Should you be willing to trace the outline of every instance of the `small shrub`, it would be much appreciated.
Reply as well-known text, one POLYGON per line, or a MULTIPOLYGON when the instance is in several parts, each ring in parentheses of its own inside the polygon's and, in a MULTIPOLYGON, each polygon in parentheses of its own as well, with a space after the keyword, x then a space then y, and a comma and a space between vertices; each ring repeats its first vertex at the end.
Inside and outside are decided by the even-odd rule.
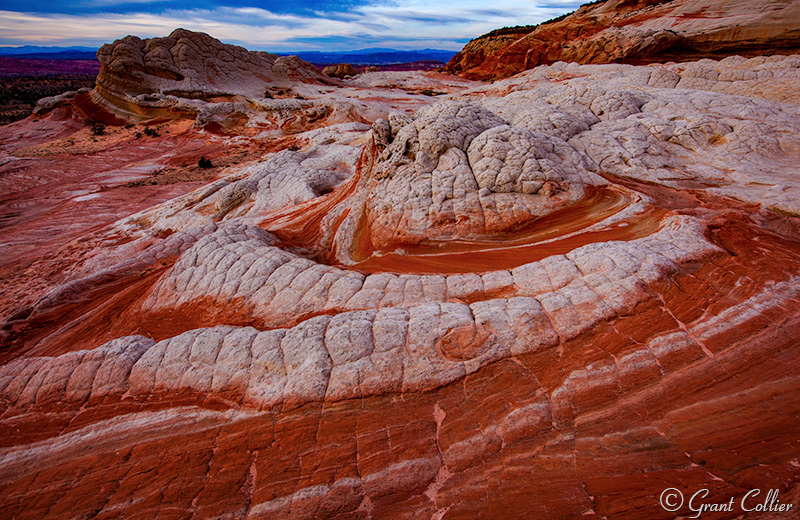
POLYGON ((496 29, 490 32, 480 36, 476 39, 486 38, 514 34, 526 34, 533 31, 538 25, 527 25, 523 26, 504 27, 499 29, 496 29))
POLYGON ((144 130, 144 134, 150 137, 157 137, 160 135, 159 134, 156 128, 150 127, 146 127, 144 130))
POLYGON ((198 166, 201 168, 211 168, 213 165, 210 159, 204 158, 206 157, 201 157, 198 161, 198 166))
POLYGON ((104 135, 105 127, 106 126, 102 124, 97 122, 92 122, 90 125, 91 131, 93 135, 98 136, 104 135))

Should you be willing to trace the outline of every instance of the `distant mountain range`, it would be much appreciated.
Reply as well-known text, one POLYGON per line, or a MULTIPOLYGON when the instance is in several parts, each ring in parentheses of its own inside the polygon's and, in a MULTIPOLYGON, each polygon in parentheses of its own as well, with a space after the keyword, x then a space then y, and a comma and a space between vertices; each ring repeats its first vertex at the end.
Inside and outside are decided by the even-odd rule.
POLYGON ((96 53, 97 48, 81 46, 60 47, 58 46, 41 46, 23 45, 25 46, 13 47, 0 47, 0 55, 4 56, 8 56, 32 54, 47 54, 60 53, 85 52, 96 53))
POLYGON ((23 58, 71 59, 69 60, 84 59, 95 60, 97 49, 90 47, 74 46, 68 47, 46 46, 36 46, 26 45, 18 47, 0 47, 0 56, 23 58))
MULTIPOLYGON (((437 49, 407 50, 401 50, 386 48, 368 48, 351 51, 329 52, 314 51, 289 53, 277 53, 281 55, 296 55, 308 62, 320 64, 347 63, 358 65, 382 65, 417 62, 422 61, 440 61, 446 63, 457 52, 437 49)), ((96 59, 96 48, 75 46, 69 47, 41 46, 26 45, 19 47, 0 47, 0 56, 22 58, 35 58, 79 60, 84 59, 92 60, 96 59)))
POLYGON ((440 61, 446 63, 455 55, 457 51, 451 51, 435 49, 409 50, 402 50, 383 48, 370 48, 352 51, 330 52, 315 51, 292 53, 278 53, 282 55, 296 55, 306 61, 313 63, 348 63, 360 65, 383 65, 424 61, 440 61))

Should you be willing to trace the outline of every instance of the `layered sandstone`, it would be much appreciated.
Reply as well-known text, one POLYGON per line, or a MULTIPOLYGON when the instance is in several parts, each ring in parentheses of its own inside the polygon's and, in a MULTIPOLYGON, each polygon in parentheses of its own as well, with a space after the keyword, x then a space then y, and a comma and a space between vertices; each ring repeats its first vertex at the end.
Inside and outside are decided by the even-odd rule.
POLYGON ((469 42, 447 65, 447 70, 472 79, 491 79, 504 78, 536 66, 556 62, 645 64, 655 62, 683 61, 739 55, 748 56, 794 53, 800 51, 800 3, 773 0, 716 2, 709 0, 609 0, 587 3, 569 15, 532 27, 511 28, 490 33, 469 42))
MULTIPOLYGON (((319 97, 332 81, 312 65, 294 56, 279 56, 223 43, 207 34, 177 29, 168 36, 143 40, 135 36, 128 36, 100 48, 97 55, 101 65, 94 90, 41 100, 34 113, 44 116, 58 106, 66 106, 88 120, 111 125, 134 123, 161 123, 165 121, 185 119, 194 120, 197 128, 226 133, 234 132, 244 126, 279 122, 286 113, 303 120, 320 120, 338 110, 334 100, 307 101, 319 97)), ((293 127, 283 133, 297 133, 293 127)))
POLYGON ((342 79, 348 76, 354 76, 358 73, 356 69, 351 64, 347 63, 341 63, 343 64, 330 65, 324 68, 322 71, 325 75, 342 79))
POLYGON ((165 116, 172 112, 200 110, 208 104, 197 101, 242 100, 247 97, 262 99, 266 89, 274 85, 288 86, 298 81, 313 83, 325 82, 324 76, 312 65, 294 56, 279 56, 263 52, 249 51, 241 47, 225 44, 206 34, 177 29, 167 37, 142 40, 132 35, 104 46, 97 50, 101 68, 91 99, 101 106, 128 116, 153 117, 159 115, 165 116))
MULTIPOLYGON (((404 78, 455 90, 439 101, 398 89, 398 77, 372 72, 346 82, 329 96, 361 94, 362 114, 381 115, 297 126, 291 141, 241 165, 231 165, 202 186, 94 229, 73 247, 69 272, 30 289, 27 304, 8 310, 3 321, 0 378, 0 510, 14 518, 591 518, 674 519, 657 501, 667 486, 689 491, 708 488, 717 503, 754 489, 779 489, 783 502, 799 497, 800 465, 797 459, 800 316, 800 182, 795 174, 800 152, 799 58, 778 56, 651 66, 555 64, 459 92, 435 75, 404 78)), ((212 136, 230 146, 245 138, 212 136)), ((742 510, 708 517, 736 519, 742 510)), ((34 258, 28 268, 33 272, 47 261, 34 258)))

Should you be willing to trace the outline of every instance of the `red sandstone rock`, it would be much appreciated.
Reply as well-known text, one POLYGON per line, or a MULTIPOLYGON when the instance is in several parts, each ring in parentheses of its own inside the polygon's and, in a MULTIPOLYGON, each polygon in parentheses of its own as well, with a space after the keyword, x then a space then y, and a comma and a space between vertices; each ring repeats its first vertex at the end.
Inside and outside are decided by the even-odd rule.
POLYGON ((646 64, 654 62, 685 61, 706 58, 720 58, 734 54, 750 56, 800 52, 797 42, 800 35, 800 7, 797 3, 767 0, 758 2, 715 2, 708 0, 681 0, 666 2, 655 0, 609 0, 588 3, 569 15, 532 27, 523 27, 494 31, 469 42, 447 65, 447 70, 468 78, 481 80, 504 78, 539 65, 557 62, 646 64))

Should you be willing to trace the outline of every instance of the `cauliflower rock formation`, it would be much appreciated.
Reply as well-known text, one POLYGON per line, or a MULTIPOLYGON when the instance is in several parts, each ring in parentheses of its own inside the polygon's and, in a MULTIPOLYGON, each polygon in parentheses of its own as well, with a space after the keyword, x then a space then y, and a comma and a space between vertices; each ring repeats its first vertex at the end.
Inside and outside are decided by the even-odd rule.
POLYGON ((603 184, 603 179, 589 172, 583 158, 558 137, 507 124, 502 118, 478 104, 459 101, 442 101, 420 111, 413 120, 401 114, 393 113, 388 121, 378 119, 373 126, 377 155, 371 173, 372 180, 363 186, 369 191, 363 204, 363 226, 369 233, 368 241, 379 250, 433 240, 466 239, 506 232, 580 199, 584 194, 584 184, 603 184))
POLYGON ((204 33, 176 29, 169 36, 142 40, 135 36, 128 36, 100 48, 97 54, 101 67, 93 91, 66 98, 48 99, 38 104, 37 114, 45 114, 56 106, 68 104, 89 120, 114 125, 136 122, 150 122, 186 118, 195 120, 197 128, 221 132, 229 132, 247 123, 252 118, 255 122, 274 117, 275 112, 287 109, 308 118, 308 111, 324 111, 323 117, 331 113, 331 107, 322 102, 291 103, 297 98, 318 97, 320 88, 331 84, 332 80, 318 71, 316 67, 294 56, 280 56, 264 52, 250 51, 241 47, 225 44, 204 33), (276 90, 285 94, 280 99, 273 95, 276 90), (299 84, 307 87, 294 91, 299 84))
POLYGON ((167 37, 142 40, 132 35, 98 49, 98 58, 101 63, 101 70, 97 81, 100 92, 119 93, 130 96, 155 93, 191 98, 201 98, 240 93, 254 95, 263 92, 265 84, 286 83, 290 80, 317 81, 322 78, 316 68, 294 56, 282 57, 264 52, 250 51, 241 47, 224 44, 207 34, 177 29, 167 37))

